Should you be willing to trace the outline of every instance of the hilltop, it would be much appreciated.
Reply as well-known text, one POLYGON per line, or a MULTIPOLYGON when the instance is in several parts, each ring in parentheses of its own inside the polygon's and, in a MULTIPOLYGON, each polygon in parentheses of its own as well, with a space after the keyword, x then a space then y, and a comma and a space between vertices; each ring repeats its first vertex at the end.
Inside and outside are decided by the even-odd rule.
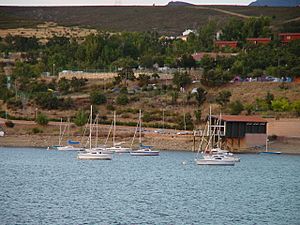
POLYGON ((300 1, 298 0, 257 0, 254 2, 250 3, 250 6, 264 6, 281 7, 295 7, 300 5, 300 1))
POLYGON ((3 29, 25 27, 34 27, 38 24, 46 22, 53 22, 63 26, 78 26, 88 28, 94 28, 100 30, 113 31, 117 32, 122 31, 156 31, 161 34, 176 35, 180 34, 187 29, 195 29, 205 24, 212 19, 219 22, 220 26, 230 18, 235 17, 242 20, 254 16, 268 16, 272 18, 272 25, 274 29, 281 29, 284 23, 286 28, 289 23, 294 27, 299 28, 298 18, 300 14, 300 8, 257 7, 235 6, 183 6, 179 7, 163 6, 79 6, 73 7, 69 6, 67 7, 0 7, 0 28, 3 29))

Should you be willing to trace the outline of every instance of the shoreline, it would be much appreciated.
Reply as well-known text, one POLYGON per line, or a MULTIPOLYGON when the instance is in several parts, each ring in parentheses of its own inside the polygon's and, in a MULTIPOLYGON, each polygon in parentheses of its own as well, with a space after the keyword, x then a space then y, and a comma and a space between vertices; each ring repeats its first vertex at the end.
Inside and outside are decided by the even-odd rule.
MULTIPOLYGON (((195 145, 196 147, 194 152, 193 149, 193 142, 192 138, 188 136, 156 135, 152 135, 146 134, 143 139, 144 139, 144 144, 152 146, 156 149, 163 151, 171 151, 175 152, 177 151, 197 153, 199 143, 197 140, 195 145)), ((24 134, 22 135, 8 135, 0 138, 0 147, 25 148, 47 148, 52 146, 57 145, 58 139, 58 135, 52 135, 24 134)), ((284 142, 276 141, 269 144, 269 151, 280 152, 287 155, 300 155, 300 147, 299 149, 300 138, 292 141, 286 141, 284 142)), ((247 149, 231 150, 232 153, 239 154, 258 154, 265 151, 262 149, 253 148, 251 149, 247 149)), ((131 143, 131 138, 125 137, 117 141, 123 141, 127 143, 126 147, 131 147, 127 144, 131 143)), ((82 138, 78 136, 71 139, 74 141, 82 141, 83 144, 82 138)), ((99 139, 99 143, 104 143, 105 138, 103 137, 99 139)), ((109 146, 112 142, 107 142, 109 146)))

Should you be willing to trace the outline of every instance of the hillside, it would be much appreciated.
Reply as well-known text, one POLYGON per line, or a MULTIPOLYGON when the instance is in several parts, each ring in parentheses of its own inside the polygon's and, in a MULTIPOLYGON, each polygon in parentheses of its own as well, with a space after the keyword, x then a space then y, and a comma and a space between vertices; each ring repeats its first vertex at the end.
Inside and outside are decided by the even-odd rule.
MULTIPOLYGON (((188 28, 196 28, 204 24, 213 19, 222 23, 232 17, 236 17, 242 19, 252 16, 259 16, 261 15, 273 17, 272 25, 278 28, 286 21, 299 17, 300 13, 300 8, 256 7, 228 6, 183 6, 179 7, 163 6, 128 6, 124 7, 102 6, 84 7, 0 7, 0 29, 8 28, 27 27, 34 26, 38 23, 49 21, 57 23, 64 26, 78 26, 111 31, 157 31, 162 34, 179 34, 188 28)), ((295 26, 299 25, 294 20, 295 26)))
POLYGON ((298 0, 256 0, 256 1, 251 3, 250 6, 263 6, 280 7, 295 7, 300 5, 300 1, 298 0))

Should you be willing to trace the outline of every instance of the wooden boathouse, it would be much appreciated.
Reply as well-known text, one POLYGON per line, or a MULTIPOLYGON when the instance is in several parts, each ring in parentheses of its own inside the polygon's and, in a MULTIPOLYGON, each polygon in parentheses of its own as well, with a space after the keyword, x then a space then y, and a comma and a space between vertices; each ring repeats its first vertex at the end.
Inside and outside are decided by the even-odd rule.
POLYGON ((214 126, 220 127, 222 136, 223 142, 226 146, 232 149, 246 149, 260 147, 264 146, 266 142, 267 136, 267 121, 261 117, 249 116, 224 115, 220 116, 212 116, 212 130, 214 126))

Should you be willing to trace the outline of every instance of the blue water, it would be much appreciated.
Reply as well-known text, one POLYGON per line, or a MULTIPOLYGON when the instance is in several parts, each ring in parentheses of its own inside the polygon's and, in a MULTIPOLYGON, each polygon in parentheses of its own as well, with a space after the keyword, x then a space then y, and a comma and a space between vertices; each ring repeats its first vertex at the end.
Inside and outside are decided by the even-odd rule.
POLYGON ((232 167, 200 167, 193 162, 194 154, 185 152, 162 152, 160 157, 133 157, 129 155, 115 155, 113 161, 77 161, 75 152, 65 152, 49 151, 42 149, 18 149, 0 148, 0 224, 118 224, 122 225, 129 224, 210 224, 214 225, 223 224, 258 224, 287 225, 300 224, 300 156, 276 155, 241 155, 241 162, 232 167), (183 161, 187 162, 184 166, 183 161))

